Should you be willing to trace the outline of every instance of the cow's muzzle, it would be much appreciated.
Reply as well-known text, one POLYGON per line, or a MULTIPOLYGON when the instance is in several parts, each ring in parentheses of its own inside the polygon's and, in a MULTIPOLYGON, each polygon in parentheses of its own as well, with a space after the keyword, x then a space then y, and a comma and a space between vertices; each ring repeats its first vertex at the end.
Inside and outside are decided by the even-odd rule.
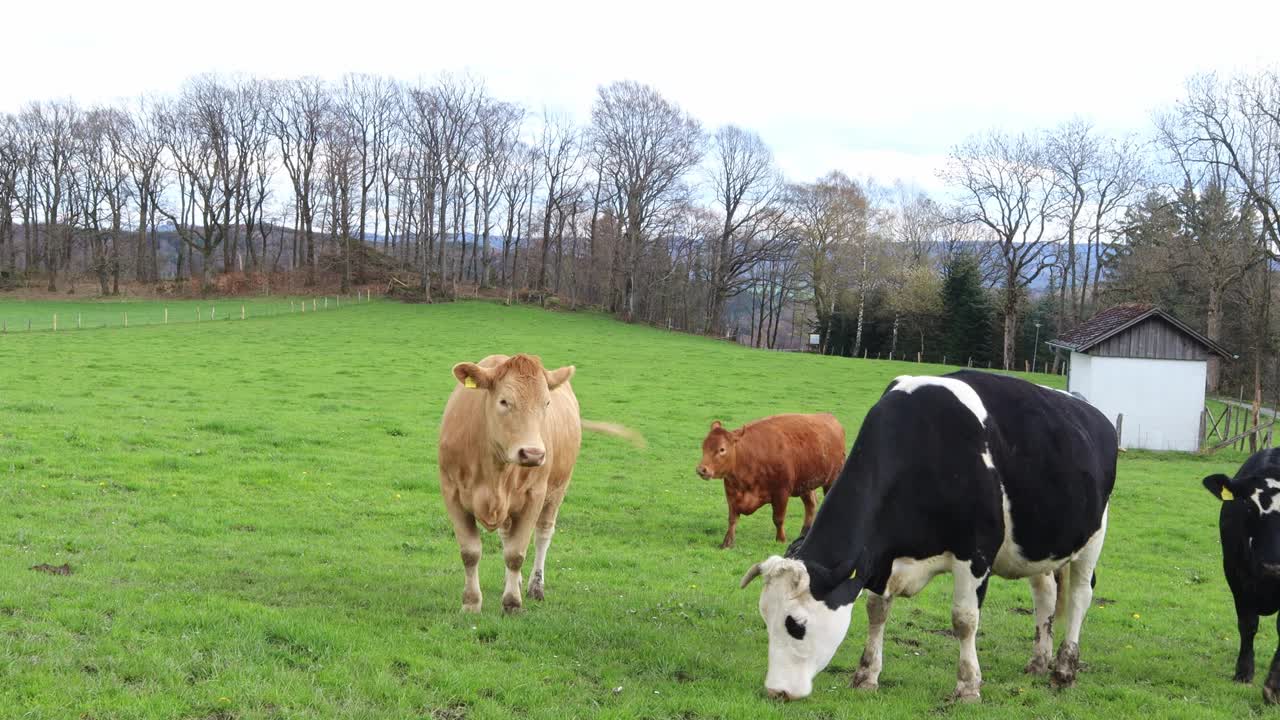
POLYGON ((696 474, 703 479, 706 480, 711 478, 711 474, 709 470, 703 466, 699 465, 696 469, 696 474))
POLYGON ((789 701, 793 699, 791 695, 786 690, 778 690, 766 688, 766 691, 769 698, 785 701, 789 701))
POLYGON ((533 447, 521 447, 517 453, 517 462, 520 466, 527 467, 540 467, 545 461, 546 455, 544 449, 533 447))

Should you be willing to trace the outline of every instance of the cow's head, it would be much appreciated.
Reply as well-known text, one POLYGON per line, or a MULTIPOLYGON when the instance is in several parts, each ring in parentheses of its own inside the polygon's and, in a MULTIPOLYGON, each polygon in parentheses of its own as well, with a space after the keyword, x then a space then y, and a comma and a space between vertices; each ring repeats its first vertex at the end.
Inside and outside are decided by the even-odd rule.
POLYGON ((1256 475, 1232 478, 1222 474, 1216 474, 1204 478, 1203 484, 1210 492, 1224 502, 1236 503, 1244 509, 1245 531, 1249 539, 1252 556, 1250 560, 1257 570, 1269 575, 1280 576, 1280 472, 1272 477, 1256 475))
POLYGON ((744 589, 755 577, 763 577, 764 584, 759 603, 759 611, 766 624, 768 633, 768 668, 765 680, 766 693, 771 697, 787 700, 804 698, 811 693, 813 678, 827 666, 848 632, 853 602, 843 604, 833 609, 824 601, 816 599, 811 593, 809 572, 804 562, 794 559, 773 556, 750 568, 740 583, 744 589))
POLYGON ((494 367, 483 367, 474 363, 459 363, 453 367, 453 375, 472 392, 485 392, 483 403, 488 439, 496 453, 504 462, 529 467, 541 466, 546 460, 546 448, 542 434, 545 416, 551 401, 551 392, 570 379, 574 372, 573 365, 553 370, 544 370, 538 357, 519 354, 494 367))
POLYGON ((721 478, 727 474, 734 465, 737 443, 741 436, 741 431, 730 431, 725 429, 720 421, 716 420, 711 424, 711 428, 702 445, 702 458, 696 469, 697 474, 704 479, 721 478))

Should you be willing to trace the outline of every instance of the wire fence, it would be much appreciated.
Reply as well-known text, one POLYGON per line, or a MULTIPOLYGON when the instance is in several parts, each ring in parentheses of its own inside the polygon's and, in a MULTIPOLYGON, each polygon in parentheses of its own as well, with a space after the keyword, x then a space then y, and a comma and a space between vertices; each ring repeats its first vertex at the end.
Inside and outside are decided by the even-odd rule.
POLYGON ((89 302, 0 300, 0 335, 31 332, 63 332, 81 330, 229 321, 328 311, 372 302, 372 292, 360 289, 356 294, 308 297, 231 298, 161 301, 154 300, 89 302))

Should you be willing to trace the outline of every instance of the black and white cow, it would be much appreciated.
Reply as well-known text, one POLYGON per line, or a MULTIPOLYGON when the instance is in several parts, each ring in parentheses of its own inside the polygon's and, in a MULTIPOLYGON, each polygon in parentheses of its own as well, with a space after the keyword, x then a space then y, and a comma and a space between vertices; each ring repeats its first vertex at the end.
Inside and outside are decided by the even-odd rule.
MULTIPOLYGON (((1269 449, 1255 453, 1242 465, 1233 478, 1218 474, 1204 478, 1203 485, 1223 501, 1219 519, 1224 571, 1234 599, 1240 638, 1240 646, 1234 679, 1242 683, 1251 683, 1254 676, 1254 639, 1259 625, 1259 616, 1275 614, 1280 608, 1280 449, 1269 449)), ((1263 687, 1263 696, 1267 703, 1280 702, 1280 649, 1278 649, 1263 687)))
POLYGON ((898 377, 867 415, 837 482, 823 503, 808 534, 793 544, 786 557, 773 556, 749 569, 742 581, 743 588, 758 575, 765 579, 759 607, 768 629, 768 669, 764 686, 771 697, 794 699, 810 695, 813 678, 827 665, 847 633, 853 603, 866 589, 869 627, 865 651, 852 681, 855 688, 876 689, 882 666, 884 628, 893 597, 912 597, 939 573, 954 575, 953 627, 960 644, 958 680, 953 699, 978 700, 981 682, 976 646, 979 613, 989 577, 1029 578, 1035 603, 1036 640, 1027 672, 1043 673, 1050 668, 1054 612, 1066 628, 1054 670, 1054 685, 1072 685, 1078 668, 1080 628, 1092 598, 1093 572, 1102 548, 1117 459, 1117 438, 1112 424, 1093 406, 1068 394, 1009 377, 964 370, 944 377, 898 377))

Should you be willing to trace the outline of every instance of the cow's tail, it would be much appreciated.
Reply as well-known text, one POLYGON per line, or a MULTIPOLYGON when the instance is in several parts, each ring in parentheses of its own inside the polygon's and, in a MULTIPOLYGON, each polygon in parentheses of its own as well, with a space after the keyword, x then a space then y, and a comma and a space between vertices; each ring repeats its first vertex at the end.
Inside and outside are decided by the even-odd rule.
POLYGON ((624 439, 636 447, 646 447, 646 442, 643 436, 636 431, 618 424, 581 419, 581 425, 584 430, 605 434, 624 439))

